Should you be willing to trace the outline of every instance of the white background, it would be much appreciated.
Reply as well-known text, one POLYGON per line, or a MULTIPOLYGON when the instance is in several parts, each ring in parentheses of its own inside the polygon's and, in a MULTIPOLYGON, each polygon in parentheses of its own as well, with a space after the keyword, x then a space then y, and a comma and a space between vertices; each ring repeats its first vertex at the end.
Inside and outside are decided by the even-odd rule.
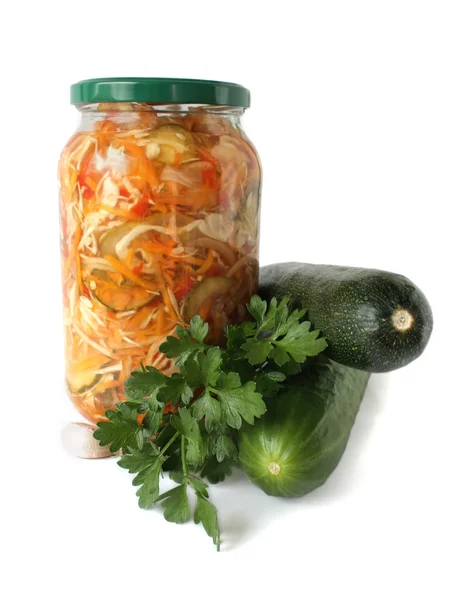
POLYGON ((467 423, 466 228, 468 135, 467 28, 466 3, 447 0, 237 2, 81 1, 7 3, 1 13, 1 224, 0 249, 2 460, 0 596, 6 600, 26 598, 73 599, 188 597, 258 598, 467 599, 467 423), (436 327, 425 355, 403 370, 373 377, 344 458, 326 486, 299 500, 270 499, 239 475, 212 490, 222 525, 223 551, 218 555, 200 526, 167 524, 158 510, 140 511, 128 475, 110 460, 93 462, 69 458, 60 447, 60 430, 65 423, 76 418, 63 389, 56 166, 60 150, 76 126, 76 112, 68 103, 68 84, 83 78, 132 75, 207 78, 239 82, 252 90, 252 105, 243 124, 259 150, 264 170, 261 264, 289 260, 373 267, 404 273, 423 289, 433 306, 436 327))

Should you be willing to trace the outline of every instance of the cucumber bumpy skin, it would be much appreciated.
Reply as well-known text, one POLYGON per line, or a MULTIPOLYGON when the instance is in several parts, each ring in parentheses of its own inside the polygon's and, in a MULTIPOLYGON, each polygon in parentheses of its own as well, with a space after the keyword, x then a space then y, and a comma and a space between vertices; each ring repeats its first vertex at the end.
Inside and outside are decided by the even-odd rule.
POLYGON ((276 398, 267 402, 267 412, 252 426, 245 425, 240 431, 238 443, 240 464, 250 481, 259 487, 269 496, 300 497, 325 483, 338 464, 345 449, 369 379, 370 373, 349 368, 321 356, 314 359, 306 371, 288 380, 276 398))
POLYGON ((403 367, 420 356, 428 343, 433 328, 433 318, 430 306, 422 291, 409 279, 399 274, 372 269, 301 263, 279 263, 260 268, 259 296, 267 300, 289 296, 291 306, 307 309, 313 327, 320 330, 329 345, 325 353, 335 361, 347 366, 371 372, 386 372, 403 367))

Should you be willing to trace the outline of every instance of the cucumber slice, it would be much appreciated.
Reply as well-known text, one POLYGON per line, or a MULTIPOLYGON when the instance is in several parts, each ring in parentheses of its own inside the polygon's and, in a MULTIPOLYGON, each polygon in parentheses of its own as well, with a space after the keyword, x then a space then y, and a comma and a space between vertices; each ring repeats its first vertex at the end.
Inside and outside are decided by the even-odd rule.
POLYGON ((116 250, 116 244, 134 229, 135 225, 141 224, 138 222, 128 222, 113 229, 105 233, 102 237, 99 244, 100 248, 100 253, 102 256, 107 255, 111 255, 117 257, 116 250))
POLYGON ((128 243, 132 242, 136 239, 148 239, 156 231, 153 227, 167 227, 169 224, 169 216, 158 214, 141 221, 133 221, 127 222, 105 233, 101 238, 99 244, 101 256, 110 255, 121 258, 122 250, 120 250, 118 244, 128 238, 128 243))
POLYGON ((87 286, 91 291, 93 296, 102 304, 107 308, 117 312, 138 309, 150 303, 156 297, 155 293, 147 290, 131 281, 124 279, 120 285, 112 281, 107 271, 96 269, 88 276, 84 278, 87 286))
POLYGON ((148 291, 140 286, 130 285, 125 285, 120 287, 116 286, 114 288, 110 287, 102 288, 97 287, 93 292, 96 299, 102 304, 113 311, 118 312, 132 310, 136 310, 150 303, 155 298, 155 294, 148 291))
POLYGON ((170 124, 159 127, 151 137, 151 142, 156 142, 159 146, 159 153, 156 160, 165 164, 175 164, 179 158, 182 161, 197 157, 197 151, 193 143, 193 139, 192 135, 179 125, 173 124, 170 124))
POLYGON ((67 383, 70 391, 74 394, 82 394, 87 391, 88 391, 98 383, 102 376, 100 375, 96 375, 94 371, 78 371, 68 370, 66 376, 67 383))
MULTIPOLYGON (((156 228, 161 228, 165 229, 171 226, 171 215, 156 214, 146 220, 127 222, 105 233, 101 238, 99 244, 101 256, 110 255, 123 259, 125 258, 126 251, 126 246, 138 240, 151 240, 155 233, 164 239, 164 236, 168 236, 170 232, 161 231, 156 228)), ((193 220, 183 215, 176 215, 176 227, 180 228, 192 223, 193 220)))
MULTIPOLYGON (((171 215, 156 214, 146 220, 127 222, 105 233, 99 241, 99 252, 102 257, 110 255, 124 261, 127 255, 130 244, 138 251, 138 241, 151 241, 155 234, 164 241, 170 232, 169 228, 174 226, 171 215)), ((87 278, 89 287, 98 301, 109 309, 116 311, 121 311, 139 309, 152 301, 155 297, 155 293, 147 290, 134 282, 124 278, 120 281, 113 280, 109 271, 95 269, 87 278)), ((194 221, 183 215, 177 215, 175 219, 175 228, 181 228, 194 221)))
MULTIPOLYGON (((233 280, 222 276, 216 276, 214 277, 207 277, 200 282, 193 290, 188 299, 185 309, 185 317, 189 320, 199 313, 201 307, 206 300, 210 299, 214 303, 220 305, 216 308, 221 308, 221 304, 229 306, 232 302, 229 293, 233 285, 233 280)), ((228 307, 232 310, 233 307, 228 307)))

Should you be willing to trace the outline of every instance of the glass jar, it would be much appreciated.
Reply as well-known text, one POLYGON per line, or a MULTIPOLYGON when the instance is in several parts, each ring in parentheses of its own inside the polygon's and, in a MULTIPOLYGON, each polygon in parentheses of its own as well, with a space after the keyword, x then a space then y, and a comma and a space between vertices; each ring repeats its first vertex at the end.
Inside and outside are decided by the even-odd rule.
POLYGON ((184 326, 197 314, 210 324, 209 342, 221 343, 225 326, 245 319, 245 304, 258 287, 258 248, 261 171, 258 155, 241 127, 240 119, 249 102, 249 91, 238 85, 217 82, 169 79, 105 79, 83 81, 72 86, 71 99, 82 115, 77 133, 66 144, 59 162, 62 267, 67 391, 78 410, 90 421, 101 420, 106 410, 125 400, 124 380, 143 363, 169 374, 178 370, 174 362, 159 351, 159 346, 179 325, 184 326))

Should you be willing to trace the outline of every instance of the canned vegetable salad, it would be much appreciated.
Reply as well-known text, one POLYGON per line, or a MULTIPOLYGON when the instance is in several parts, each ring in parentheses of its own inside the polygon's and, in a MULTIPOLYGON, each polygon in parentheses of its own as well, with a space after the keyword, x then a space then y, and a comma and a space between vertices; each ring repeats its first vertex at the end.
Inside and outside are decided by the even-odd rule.
POLYGON ((174 362, 159 351, 159 346, 179 325, 184 326, 197 314, 210 324, 211 342, 220 342, 227 324, 241 322, 245 317, 245 304, 258 287, 259 212, 261 169, 257 153, 241 127, 241 117, 250 103, 250 91, 239 85, 213 81, 149 78, 114 78, 82 81, 71 86, 71 101, 80 113, 79 127, 62 152, 59 165, 62 271, 65 335, 66 379, 70 397, 82 415, 95 423, 125 398, 123 383, 130 373, 144 364, 170 374, 178 370, 174 362))

